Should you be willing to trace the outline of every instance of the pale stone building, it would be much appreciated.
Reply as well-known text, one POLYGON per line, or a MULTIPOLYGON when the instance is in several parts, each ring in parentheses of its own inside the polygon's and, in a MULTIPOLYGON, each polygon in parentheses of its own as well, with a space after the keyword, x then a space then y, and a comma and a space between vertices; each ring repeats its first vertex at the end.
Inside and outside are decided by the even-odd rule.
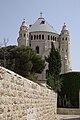
MULTIPOLYGON (((62 27, 61 33, 60 34, 56 32, 54 28, 49 24, 48 23, 42 16, 42 14, 40 14, 40 16, 35 23, 29 26, 29 29, 27 26, 25 21, 24 19, 20 28, 19 35, 19 36, 17 40, 18 42, 18 46, 24 45, 27 46, 31 46, 31 48, 33 48, 36 52, 36 53, 40 55, 44 58, 46 56, 48 56, 51 48, 51 42, 53 42, 56 49, 58 49, 60 53, 61 57, 61 61, 62 65, 61 70, 61 74, 68 73, 66 72, 70 72, 72 71, 70 61, 70 34, 67 27, 65 23, 64 24, 62 27)), ((37 79, 41 81, 39 82, 46 83, 46 71, 48 68, 48 63, 47 63, 45 68, 42 73, 43 74, 37 74, 38 77, 39 78, 37 79)))

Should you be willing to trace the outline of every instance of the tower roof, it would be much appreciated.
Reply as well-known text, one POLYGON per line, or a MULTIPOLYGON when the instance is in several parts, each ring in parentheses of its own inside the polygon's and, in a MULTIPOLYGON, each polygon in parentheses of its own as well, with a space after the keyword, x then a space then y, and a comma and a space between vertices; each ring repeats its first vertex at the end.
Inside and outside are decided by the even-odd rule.
POLYGON ((42 16, 42 13, 40 13, 40 16, 34 24, 29 28, 29 32, 39 32, 37 31, 48 32, 57 33, 53 27, 49 24, 48 23, 42 16))
POLYGON ((61 34, 64 34, 69 35, 69 31, 65 23, 64 24, 62 27, 61 34))
POLYGON ((62 28, 62 31, 65 30, 69 31, 68 30, 68 29, 65 23, 64 24, 62 28))
POLYGON ((21 27, 25 27, 26 26, 27 28, 27 25, 25 21, 25 20, 24 18, 21 26, 21 27))

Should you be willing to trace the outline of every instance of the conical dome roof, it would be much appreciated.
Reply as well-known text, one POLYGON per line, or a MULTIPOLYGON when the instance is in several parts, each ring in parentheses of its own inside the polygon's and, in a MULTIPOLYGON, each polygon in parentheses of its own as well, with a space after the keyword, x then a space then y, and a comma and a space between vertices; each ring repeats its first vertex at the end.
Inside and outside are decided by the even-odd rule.
POLYGON ((38 18, 38 20, 29 28, 29 32, 40 32, 40 31, 44 32, 48 32, 57 33, 53 27, 47 23, 47 21, 42 17, 38 18))

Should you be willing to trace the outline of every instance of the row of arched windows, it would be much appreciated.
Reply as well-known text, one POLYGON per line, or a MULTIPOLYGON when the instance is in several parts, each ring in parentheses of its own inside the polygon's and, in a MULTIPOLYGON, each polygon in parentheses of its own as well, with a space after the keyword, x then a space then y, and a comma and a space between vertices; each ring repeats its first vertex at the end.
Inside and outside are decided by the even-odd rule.
POLYGON ((24 33, 22 33, 24 34, 20 33, 20 37, 24 37, 25 38, 27 34, 27 38, 28 36, 28 34, 24 33))
POLYGON ((64 40, 62 41, 67 40, 67 36, 66 38, 63 37, 62 40, 64 40))
POLYGON ((56 41, 58 39, 56 37, 48 35, 48 40, 51 40, 56 41))
MULTIPOLYGON (((37 39, 42 40, 40 39, 44 40, 44 35, 31 35, 31 40, 36 40, 37 39)), ((52 36, 48 35, 47 39, 50 40, 56 41, 57 39, 57 38, 51 35, 52 36)))
POLYGON ((44 39, 44 35, 31 35, 31 40, 40 39, 44 39))

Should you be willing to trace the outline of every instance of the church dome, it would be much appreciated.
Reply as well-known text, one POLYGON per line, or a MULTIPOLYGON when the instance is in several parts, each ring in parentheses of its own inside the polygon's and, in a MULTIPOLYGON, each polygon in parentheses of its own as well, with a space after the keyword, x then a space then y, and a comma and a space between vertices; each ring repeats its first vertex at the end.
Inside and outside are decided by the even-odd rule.
POLYGON ((57 33, 53 27, 47 23, 47 21, 42 17, 38 18, 38 19, 33 25, 29 27, 29 32, 42 32, 40 31, 44 32, 48 32, 57 33))

